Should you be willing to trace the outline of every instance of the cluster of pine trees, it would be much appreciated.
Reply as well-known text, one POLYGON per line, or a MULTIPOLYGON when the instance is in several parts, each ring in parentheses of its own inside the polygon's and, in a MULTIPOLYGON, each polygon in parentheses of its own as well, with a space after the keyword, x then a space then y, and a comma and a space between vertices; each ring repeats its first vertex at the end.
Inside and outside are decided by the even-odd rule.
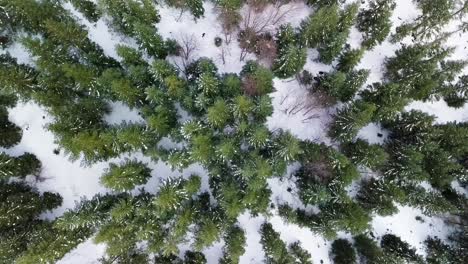
MULTIPOLYGON (((332 241, 330 255, 335 263, 464 263, 468 261, 467 242, 467 198, 455 189, 456 184, 465 189, 468 183, 468 125, 464 123, 437 124, 434 117, 420 111, 403 111, 409 101, 443 99, 452 107, 463 107, 468 99, 467 76, 460 75, 468 61, 449 59, 454 49, 445 45, 446 38, 465 30, 465 23, 451 33, 442 30, 455 16, 464 16, 468 11, 468 4, 453 0, 421 0, 416 3, 422 14, 415 21, 402 23, 393 35, 391 18, 396 5, 394 0, 372 0, 363 8, 358 2, 344 4, 337 0, 306 0, 313 11, 297 28, 284 23, 274 32, 256 32, 254 28, 241 29, 242 7, 247 4, 259 13, 267 7, 281 7, 291 1, 273 0, 213 0, 224 31, 237 32, 240 43, 248 43, 247 50, 260 56, 262 43, 271 42, 277 50, 270 66, 252 60, 246 62, 240 73, 221 73, 211 58, 202 57, 179 68, 165 59, 169 56, 181 56, 181 45, 174 40, 163 38, 157 31, 160 3, 187 12, 197 20, 206 12, 202 0, 67 0, 0 0, 0 43, 4 49, 18 42, 31 54, 33 66, 19 63, 7 52, 0 56, 0 148, 0 219, 0 263, 54 263, 87 238, 108 245, 101 263, 207 263, 202 251, 217 242, 224 241, 221 263, 238 263, 245 250, 247 234, 237 220, 241 214, 264 215, 267 220, 259 229, 266 263, 312 263, 311 256, 299 242, 287 245, 268 221, 270 215, 279 214, 285 222, 309 229, 332 241), (149 164, 129 159, 109 164, 100 182, 111 191, 82 202, 54 220, 44 220, 40 215, 59 206, 62 200, 58 194, 38 191, 25 181, 26 176, 40 176, 41 162, 32 153, 10 156, 7 150, 21 142, 22 130, 9 120, 8 109, 15 106, 17 100, 33 101, 47 109, 53 120, 46 128, 54 133, 56 142, 73 161, 83 157, 85 163, 105 162, 129 152, 141 152, 155 162, 160 161, 180 172, 196 162, 207 171, 209 189, 202 188, 202 176, 178 177, 157 176, 163 179, 155 190, 140 189, 158 171, 152 171, 149 164), (340 105, 328 132, 336 146, 299 139, 285 130, 270 131, 264 123, 274 111, 270 94, 274 91, 273 78, 296 79, 308 88, 313 96, 325 95, 329 105, 340 105), (426 256, 419 255, 413 247, 393 234, 373 238, 370 222, 375 215, 388 216, 396 213, 400 205, 416 207, 429 217, 445 215, 454 231, 449 242, 430 236, 425 242, 426 256), (104 19, 112 30, 135 40, 137 47, 117 45, 118 59, 105 55, 101 47, 88 37, 88 32, 62 5, 67 1, 91 23, 104 19), (385 61, 383 80, 365 87, 370 71, 357 68, 364 53, 389 40, 398 42, 410 38, 414 42, 404 45, 385 61), (298 196, 304 205, 317 208, 313 212, 287 204, 272 204, 268 179, 284 176, 292 163, 300 167, 293 172, 298 196), (110 101, 119 101, 138 111, 145 123, 107 124, 102 117, 110 111, 110 101), (380 123, 391 134, 384 144, 378 145, 356 138, 359 130, 371 122, 380 123), (318 50, 320 62, 333 65, 332 70, 315 76, 303 68, 310 48, 318 50), (352 48, 346 42, 354 25, 364 38, 360 48, 352 48), (354 182, 360 187, 356 195, 350 195, 349 188, 354 182), (352 240, 337 237, 341 230, 352 235, 352 240), (180 244, 190 244, 190 250, 181 255, 180 244), (373 172, 374 177, 363 177, 362 170, 373 172), (171 147, 159 143, 163 138, 172 142, 171 147)), ((220 37, 212 45, 224 45, 220 37)))

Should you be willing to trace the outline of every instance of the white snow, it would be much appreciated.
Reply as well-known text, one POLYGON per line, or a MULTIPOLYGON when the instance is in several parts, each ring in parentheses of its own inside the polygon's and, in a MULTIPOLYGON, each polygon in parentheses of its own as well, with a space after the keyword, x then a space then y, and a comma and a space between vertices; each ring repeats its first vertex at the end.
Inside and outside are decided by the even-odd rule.
POLYGON ((420 210, 406 206, 398 206, 399 212, 394 215, 385 217, 379 216, 378 215, 374 216, 372 222, 373 232, 376 237, 381 237, 387 233, 391 233, 397 235, 403 240, 416 248, 418 254, 424 255, 425 251, 423 246, 423 242, 429 235, 436 236, 441 239, 446 239, 450 232, 450 230, 445 224, 441 218, 424 216, 420 210), (419 216, 425 221, 423 223, 419 221, 414 217, 419 216))
POLYGON ((70 252, 65 255, 62 259, 57 262, 57 264, 96 264, 100 263, 98 259, 104 256, 106 247, 105 244, 95 244, 93 241, 94 238, 90 238, 81 244, 76 248, 70 252))
POLYGON ((336 110, 332 107, 322 107, 316 98, 310 95, 306 88, 302 86, 294 79, 286 80, 282 80, 275 78, 274 81, 275 92, 271 93, 272 101, 274 108, 273 114, 268 118, 267 123, 268 128, 272 131, 279 129, 289 130, 294 135, 301 139, 307 139, 319 142, 324 142, 330 145, 330 139, 327 137, 328 125, 332 120, 331 116, 336 110))
MULTIPOLYGON (((43 108, 33 103, 20 103, 9 111, 10 120, 23 128, 23 138, 17 146, 6 151, 10 154, 19 155, 25 152, 32 152, 42 161, 43 167, 40 182, 29 176, 29 182, 41 191, 52 191, 60 193, 64 199, 63 206, 44 216, 51 218, 61 215, 65 210, 73 208, 76 202, 85 197, 89 198, 98 193, 104 193, 108 191, 98 183, 100 176, 107 167, 107 163, 98 163, 84 168, 79 160, 72 163, 63 152, 56 156, 52 151, 58 147, 54 142, 54 136, 44 127, 52 120, 43 108)), ((249 54, 244 61, 239 61, 241 51, 234 32, 230 44, 223 43, 219 48, 214 45, 214 38, 218 36, 224 39, 214 6, 209 2, 205 2, 205 17, 195 20, 188 12, 179 17, 181 11, 165 6, 157 6, 162 19, 156 26, 159 34, 166 38, 182 39, 191 36, 197 44, 197 49, 192 58, 209 57, 215 62, 221 72, 239 72, 247 59, 255 59, 255 55, 249 54), (223 64, 222 56, 223 50, 225 55, 223 64)), ((334 107, 325 108, 318 106, 308 91, 293 79, 286 80, 274 79, 276 91, 271 94, 274 108, 273 114, 267 121, 268 128, 273 131, 280 128, 291 131, 296 137, 332 144, 327 136, 328 125, 332 120, 332 115, 335 111, 334 107)), ((421 243, 429 235, 436 235, 441 238, 445 238, 449 232, 442 220, 436 217, 430 218, 426 217, 417 209, 399 206, 400 212, 390 217, 375 216, 372 221, 372 232, 379 237, 391 231, 418 249, 418 253, 423 253, 421 243), (426 221, 422 223, 414 218, 419 214, 426 221)), ((330 263, 328 252, 331 244, 320 236, 298 226, 286 224, 278 215, 267 218, 284 241, 291 243, 299 240, 304 248, 310 252, 315 263, 330 263)), ((105 54, 118 59, 115 49, 116 44, 124 44, 135 47, 135 41, 129 38, 123 37, 109 28, 105 18, 101 18, 97 23, 90 23, 68 3, 63 4, 89 32, 89 37, 103 48, 105 54)), ((202 176, 202 190, 209 191, 207 172, 197 163, 182 172, 175 172, 161 162, 156 163, 139 153, 127 153, 116 159, 110 160, 115 163, 126 157, 135 158, 147 162, 153 171, 151 179, 144 186, 147 191, 156 192, 161 179, 180 175, 187 177, 194 173, 202 176)), ((247 212, 238 217, 238 224, 245 230, 247 237, 246 252, 241 258, 240 263, 264 263, 264 256, 258 231, 262 223, 266 220, 264 216, 254 217, 247 212)), ((392 56, 399 47, 386 41, 371 51, 366 52, 358 67, 371 70, 367 84, 382 80, 382 65, 386 57, 392 56)), ((468 105, 460 109, 449 108, 442 100, 434 102, 412 102, 405 110, 418 109, 437 116, 437 123, 468 120, 468 105)), ((104 254, 105 244, 94 245, 91 238, 66 255, 59 263, 64 264, 82 263, 86 264, 97 263, 97 259, 104 254)), ((275 178, 268 181, 273 193, 272 200, 275 204, 288 203, 297 208, 304 207, 299 200, 286 190, 290 187, 295 192, 293 178, 275 178)), ((138 114, 138 110, 131 110, 120 102, 111 103, 113 111, 104 118, 110 124, 118 124, 122 122, 145 122, 138 114)), ((397 0, 397 6, 392 19, 394 27, 417 16, 413 2, 408 0, 397 0)), ((377 124, 372 123, 359 131, 358 137, 365 139, 374 144, 382 144, 388 133, 377 124), (382 133, 384 137, 378 137, 376 133, 382 133)), ((316 74, 320 71, 330 71, 333 67, 316 62, 317 51, 309 48, 307 62, 304 69, 316 74)), ((449 39, 449 44, 458 46, 452 58, 466 58, 466 46, 468 39, 468 33, 460 36, 456 35, 449 39)), ((286 20, 296 26, 312 11, 301 3, 294 3, 299 8, 292 14, 286 20)), ((29 55, 20 44, 15 44, 7 50, 20 62, 32 65, 29 55)), ((209 263, 216 263, 221 255, 223 242, 219 242, 204 250, 209 263)), ((361 35, 353 27, 348 42, 354 48, 361 42, 361 35)), ((174 63, 181 63, 179 59, 171 58, 174 63)), ((188 247, 181 247, 181 256, 188 247)))

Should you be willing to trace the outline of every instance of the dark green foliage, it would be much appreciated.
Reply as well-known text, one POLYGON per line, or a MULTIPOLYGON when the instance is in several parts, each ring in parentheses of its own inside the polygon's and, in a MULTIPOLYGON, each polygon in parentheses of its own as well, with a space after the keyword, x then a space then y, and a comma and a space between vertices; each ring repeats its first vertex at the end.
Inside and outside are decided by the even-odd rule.
POLYGON ((261 238, 260 242, 264 250, 266 259, 268 263, 291 263, 291 257, 288 253, 286 245, 281 239, 278 233, 275 231, 270 223, 263 223, 260 229, 261 238))
POLYGON ((319 59, 325 63, 330 64, 333 60, 341 51, 342 47, 345 43, 349 33, 350 28, 353 24, 358 10, 358 4, 354 3, 345 7, 344 11, 340 11, 338 5, 335 4, 326 6, 321 8, 307 19, 302 22, 301 27, 301 34, 303 38, 303 44, 312 48, 317 48, 320 54, 319 59))
POLYGON ((392 183, 387 181, 381 180, 377 180, 373 178, 369 180, 365 180, 361 183, 361 187, 356 195, 356 199, 359 204, 365 209, 383 216, 391 215, 399 211, 393 201, 402 201, 405 197, 404 192, 392 183))
POLYGON ((79 11, 84 14, 84 15, 89 21, 93 22, 97 22, 101 15, 98 9, 97 10, 97 6, 94 2, 87 0, 70 0, 70 1, 75 8, 79 11))
POLYGON ((357 139, 356 141, 343 145, 343 152, 350 158, 352 162, 358 165, 362 165, 375 170, 382 168, 386 163, 388 159, 388 155, 382 147, 378 145, 372 144, 372 145, 361 139, 357 139))
POLYGON ((344 239, 338 239, 334 241, 333 241, 332 245, 331 254, 333 258, 334 263, 337 264, 352 264, 357 263, 356 258, 356 254, 355 250, 352 245, 348 240, 344 239))
POLYGON ((119 165, 114 163, 110 163, 108 171, 102 176, 101 181, 103 185, 114 190, 119 191, 129 191, 135 188, 135 186, 140 185, 146 183, 151 176, 151 170, 143 163, 136 160, 127 160, 119 165))
POLYGON ((357 252, 359 261, 358 263, 393 263, 390 257, 387 259, 382 250, 377 244, 378 243, 367 236, 362 234, 354 237, 354 246, 357 252))
POLYGON ((302 248, 299 241, 291 244, 288 246, 290 254, 291 255, 292 263, 303 264, 311 264, 313 263, 311 259, 312 257, 310 253, 302 248))
POLYGON ((386 70, 385 77, 391 82, 399 84, 403 92, 403 95, 416 100, 428 100, 433 95, 438 93, 439 86, 443 85, 445 81, 450 81, 454 73, 459 72, 460 68, 453 68, 452 71, 445 71, 439 67, 439 63, 445 59, 453 50, 449 48, 443 48, 437 43, 431 44, 416 44, 409 46, 404 45, 401 49, 397 51, 395 56, 387 59, 385 63, 386 70))
POLYGON ((384 126, 390 128, 392 132, 390 137, 394 140, 404 144, 410 145, 414 145, 420 147, 427 146, 426 144, 435 136, 434 133, 433 123, 436 118, 421 111, 416 110, 412 110, 408 112, 403 112, 399 114, 396 118, 390 121, 384 123, 384 126))
POLYGON ((428 237, 424 242, 426 249, 427 254, 426 258, 426 262, 430 264, 437 264, 448 263, 452 264, 459 263, 463 263, 463 257, 456 252, 452 247, 446 244, 437 237, 428 237))
POLYGON ((2 152, 0 154, 0 178, 6 179, 10 177, 18 177, 23 178, 29 175, 34 175, 38 176, 40 172, 41 168, 41 162, 33 154, 27 153, 17 157, 12 157, 2 152))
POLYGON ((204 14, 203 0, 165 0, 166 3, 170 6, 181 9, 182 9, 182 11, 189 10, 192 14, 196 19, 202 17, 204 14))
POLYGON ((391 119, 395 118, 398 112, 402 111, 408 102, 408 98, 406 98, 405 93, 398 84, 392 83, 385 84, 379 83, 375 83, 368 86, 366 89, 359 93, 363 100, 373 103, 377 108, 374 115, 374 120, 379 121, 391 120, 391 119))
MULTIPOLYGON (((411 35, 414 40, 424 40, 431 39, 444 34, 439 34, 449 22, 456 16, 463 17, 468 11, 468 6, 466 3, 458 5, 456 1, 448 0, 436 0, 432 1, 428 0, 422 0, 417 2, 417 6, 421 10, 422 14, 417 17, 414 21, 404 23, 396 29, 396 33, 393 37, 393 42, 401 41, 405 36, 411 35)), ((456 32, 463 30, 464 26, 462 23, 456 32)))
POLYGON ((337 72, 323 74, 315 78, 317 83, 316 85, 317 89, 324 91, 325 93, 334 98, 343 102, 347 102, 351 100, 357 92, 366 81, 370 71, 364 70, 352 70, 348 72, 335 71, 337 72))
POLYGON ((451 83, 444 85, 443 90, 441 93, 445 102, 451 107, 458 108, 459 108, 463 107, 468 100, 468 75, 464 75, 459 77, 457 82, 454 84, 451 83))
POLYGON ((22 129, 17 126, 9 121, 8 117, 8 113, 7 109, 1 106, 0 107, 0 147, 9 148, 19 143, 22 137, 22 129))
POLYGON ((9 183, 2 180, 0 183, 0 212, 2 216, 0 218, 0 234, 2 237, 2 241, 0 241, 0 262, 5 263, 12 263, 19 257, 26 252, 31 244, 38 243, 41 238, 41 230, 49 228, 49 223, 46 221, 39 220, 39 215, 44 212, 56 208, 62 203, 62 199, 58 194, 46 192, 41 195, 34 189, 21 182, 9 183))
POLYGON ((239 263, 239 258, 244 254, 245 250, 245 245, 246 241, 245 232, 241 228, 237 226, 233 226, 233 227, 229 229, 225 236, 225 242, 226 244, 224 248, 224 253, 222 258, 220 262, 228 264, 229 263, 239 263))
POLYGON ((151 26, 155 23, 158 23, 160 19, 159 15, 154 6, 153 2, 147 0, 139 1, 129 0, 131 1, 123 0, 99 0, 99 5, 102 10, 113 18, 112 20, 113 24, 117 29, 123 33, 134 37, 137 33, 136 26, 141 25, 151 26))
POLYGON ((257 63, 253 61, 248 61, 241 71, 241 76, 243 80, 243 85, 244 93, 251 96, 258 96, 265 95, 273 91, 273 75, 271 71, 257 63))
POLYGON ((392 234, 387 234, 383 236, 382 237, 381 242, 381 246, 384 251, 391 254, 404 259, 408 261, 415 262, 420 262, 422 261, 421 256, 417 255, 415 249, 411 248, 409 244, 403 241, 398 237, 392 234))
POLYGON ((274 64, 273 69, 275 75, 281 78, 287 78, 292 76, 298 73, 302 69, 306 62, 306 49, 299 43, 297 34, 291 25, 287 24, 280 27, 276 37, 279 51, 279 56, 276 60, 274 64))
POLYGON ((371 121, 376 108, 374 104, 365 102, 361 100, 358 100, 338 111, 334 122, 332 125, 329 134, 335 139, 339 141, 344 142, 350 141, 354 139, 360 129, 365 126, 371 121))
POLYGON ((204 264, 206 263, 206 259, 203 253, 199 252, 188 251, 185 253, 184 260, 184 264, 204 264))
POLYGON ((348 46, 346 46, 344 51, 342 53, 338 59, 337 70, 343 72, 348 72, 354 69, 359 63, 364 54, 364 50, 363 48, 357 49, 352 49, 348 46))
POLYGON ((390 32, 392 24, 391 20, 390 20, 392 13, 396 6, 394 0, 374 0, 369 3, 369 8, 364 10, 360 11, 357 17, 357 26, 358 30, 364 33, 363 46, 371 49, 375 46, 382 43, 386 38, 390 32))

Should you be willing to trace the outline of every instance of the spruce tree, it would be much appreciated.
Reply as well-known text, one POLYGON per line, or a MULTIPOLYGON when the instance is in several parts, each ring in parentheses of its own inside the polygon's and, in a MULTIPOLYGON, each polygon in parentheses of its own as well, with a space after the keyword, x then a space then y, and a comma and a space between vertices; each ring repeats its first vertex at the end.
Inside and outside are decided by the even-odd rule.
POLYGON ((223 264, 232 263, 239 263, 239 258, 244 254, 245 250, 245 246, 246 240, 245 233, 240 227, 236 226, 232 226, 226 234, 224 239, 226 243, 223 249, 223 256, 219 262, 223 264))
POLYGON ((0 134, 2 135, 0 138, 0 147, 9 148, 19 143, 22 137, 22 130, 17 126, 9 121, 8 117, 8 113, 7 109, 1 106, 0 107, 0 134))
POLYGON ((344 239, 338 239, 334 241, 333 241, 332 245, 331 254, 333 258, 334 263, 337 264, 353 264, 357 263, 355 250, 352 245, 348 240, 344 239))
POLYGON ((270 223, 263 223, 260 229, 261 238, 260 242, 264 250, 266 259, 268 263, 292 263, 292 258, 289 254, 287 250, 286 244, 282 241, 279 234, 275 231, 270 223))
POLYGON ((357 134, 359 130, 366 125, 371 121, 376 108, 374 104, 365 102, 361 100, 358 100, 338 111, 336 115, 335 120, 331 127, 330 134, 333 138, 339 141, 344 142, 351 141, 357 134))
POLYGON ((390 32, 392 24, 391 20, 392 13, 396 6, 395 0, 374 0, 369 3, 369 7, 360 11, 357 17, 357 26, 358 30, 364 33, 364 39, 362 43, 364 47, 371 49, 377 45, 382 43, 386 38, 390 32))
POLYGON ((102 176, 101 181, 103 185, 114 190, 119 191, 129 191, 135 188, 135 186, 140 185, 146 183, 151 176, 151 170, 143 163, 136 160, 127 160, 120 164, 110 163, 109 168, 106 173, 102 176))
POLYGON ((391 234, 387 234, 382 237, 381 242, 381 246, 384 251, 388 253, 412 262, 421 263, 423 258, 416 254, 416 250, 407 243, 401 240, 398 236, 391 234))
POLYGON ((385 165, 389 157, 383 148, 378 145, 372 145, 361 139, 358 139, 354 142, 343 145, 343 152, 350 158, 352 162, 358 165, 362 165, 375 170, 381 168, 385 165))

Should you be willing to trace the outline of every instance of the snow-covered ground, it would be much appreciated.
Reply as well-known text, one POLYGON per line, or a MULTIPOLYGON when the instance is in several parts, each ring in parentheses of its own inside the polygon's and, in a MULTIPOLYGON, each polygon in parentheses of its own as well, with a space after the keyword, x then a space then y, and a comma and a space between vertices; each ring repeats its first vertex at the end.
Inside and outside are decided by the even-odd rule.
MULTIPOLYGON (((43 169, 39 182, 29 177, 29 182, 41 191, 52 191, 60 193, 64 199, 63 206, 44 216, 52 218, 61 215, 65 210, 73 208, 76 202, 85 197, 89 198, 98 193, 104 193, 108 191, 98 183, 102 173, 107 167, 107 163, 97 163, 85 168, 80 160, 73 162, 62 152, 57 155, 52 152, 58 147, 54 142, 54 135, 45 128, 51 119, 44 109, 33 103, 20 103, 10 111, 10 120, 23 128, 24 135, 20 144, 6 151, 10 154, 19 155, 25 152, 32 152, 42 161, 43 169)), ((180 16, 180 11, 163 6, 157 6, 162 19, 157 25, 158 31, 163 37, 176 39, 193 38, 198 47, 192 59, 203 56, 213 59, 221 72, 239 72, 246 61, 239 61, 241 51, 234 35, 230 44, 217 48, 214 44, 214 36, 224 36, 217 20, 217 14, 212 3, 205 3, 205 16, 195 21, 190 14, 185 13, 180 16), (225 58, 223 63, 222 54, 224 49, 225 58)), ((269 129, 287 129, 299 138, 332 144, 327 136, 327 126, 335 109, 316 106, 305 88, 300 86, 296 80, 286 80, 274 79, 276 91, 271 94, 274 106, 274 112, 267 122, 269 129)), ((444 238, 449 233, 441 219, 424 217, 424 223, 414 219, 418 215, 422 216, 419 210, 407 207, 400 207, 399 213, 389 217, 375 216, 372 222, 372 232, 377 238, 388 232, 394 233, 418 249, 418 253, 423 253, 421 243, 429 234, 444 238)), ((298 226, 286 224, 280 217, 274 215, 268 219, 284 241, 291 243, 299 240, 304 248, 312 254, 314 263, 330 263, 329 252, 330 244, 320 236, 298 226)), ((134 40, 122 37, 110 30, 104 17, 96 23, 87 22, 68 2, 66 7, 89 32, 89 37, 104 49, 105 54, 118 59, 114 45, 121 44, 136 46, 134 40)), ((246 252, 241 258, 241 263, 261 263, 264 259, 262 252, 258 230, 265 220, 263 216, 253 217, 247 211, 238 218, 239 225, 246 231, 247 239, 246 252)), ((436 102, 412 102, 406 109, 418 109, 436 116, 439 123, 468 120, 468 105, 460 109, 449 108, 443 101, 436 102)), ((358 67, 367 69, 371 72, 368 83, 379 81, 382 77, 382 64, 385 58, 392 55, 399 47, 387 41, 366 53, 358 67)), ((97 259, 104 254, 105 245, 95 245, 90 238, 60 260, 61 264, 78 264, 97 263, 97 259)), ((153 170, 153 177, 144 187, 149 191, 157 191, 160 179, 180 175, 162 163, 154 163, 140 153, 131 153, 110 161, 116 162, 126 157, 136 158, 147 162, 153 170)), ((304 206, 286 190, 294 185, 290 178, 269 180, 269 184, 273 192, 272 200, 291 203, 298 207, 304 206)), ((106 121, 113 124, 123 122, 144 122, 136 110, 131 110, 120 103, 111 103, 113 112, 105 117, 106 121)), ((397 0, 397 6, 392 19, 395 27, 405 21, 417 16, 413 3, 408 0, 397 0)), ((382 143, 388 133, 377 124, 369 124, 360 131, 358 137, 366 139, 371 143, 382 143)), ((285 21, 297 26, 311 11, 306 5, 294 3, 297 7, 295 13, 289 15, 285 21)), ((307 63, 305 69, 313 73, 320 71, 329 71, 332 67, 315 62, 316 51, 309 50, 307 63)), ((454 57, 466 56, 467 33, 450 39, 449 44, 458 45, 454 57)), ((20 63, 32 63, 28 53, 18 43, 8 49, 12 56, 17 57, 20 63)), ((221 254, 223 244, 220 242, 205 250, 208 263, 216 263, 221 254)), ((208 190, 208 183, 206 173, 200 166, 193 165, 181 174, 185 176, 195 173, 203 177, 203 189, 208 190)), ((354 46, 359 44, 360 36, 356 30, 352 30, 349 41, 354 46)), ((254 59, 254 55, 248 55, 246 59, 254 59)))

